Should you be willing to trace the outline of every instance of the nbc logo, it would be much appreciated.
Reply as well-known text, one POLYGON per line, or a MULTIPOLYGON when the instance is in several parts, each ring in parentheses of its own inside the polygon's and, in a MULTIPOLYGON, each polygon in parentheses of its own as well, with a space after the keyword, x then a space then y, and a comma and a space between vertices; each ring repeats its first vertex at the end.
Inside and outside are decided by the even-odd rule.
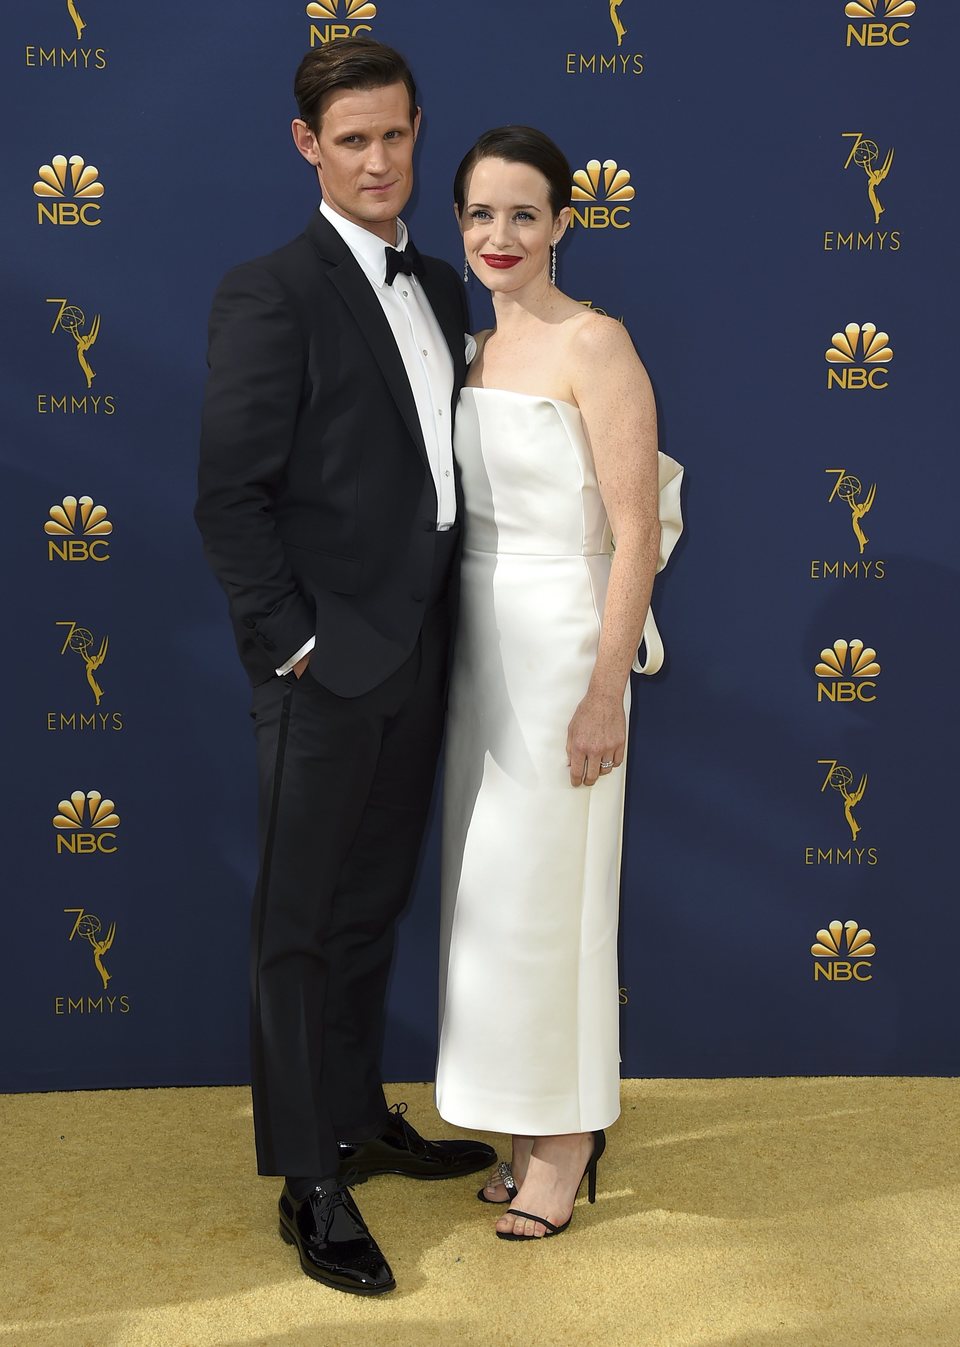
POLYGON ((109 560, 109 545, 106 540, 113 530, 113 525, 107 517, 106 506, 95 505, 91 497, 83 496, 78 499, 72 496, 64 496, 62 503, 50 507, 48 520, 44 523, 44 531, 48 536, 48 560, 58 559, 71 562, 91 560, 100 562, 109 560))
POLYGON ((850 920, 843 923, 835 919, 829 923, 828 927, 817 932, 816 940, 811 947, 811 953, 814 957, 814 981, 848 982, 853 980, 863 983, 872 979, 870 959, 877 953, 869 930, 860 927, 856 921, 850 920))
POLYGON ((876 658, 876 651, 857 638, 849 640, 837 639, 832 646, 821 650, 820 660, 815 666, 815 672, 819 680, 831 680, 827 682, 818 681, 817 701, 844 702, 871 702, 876 700, 875 679, 882 670, 876 658))
POLYGON ((848 20, 859 20, 860 22, 848 22, 846 33, 846 47, 850 47, 855 43, 861 47, 906 46, 909 42, 909 23, 904 21, 913 16, 917 7, 913 0, 847 0, 844 11, 848 20))
POLYGON ((602 163, 596 159, 589 161, 585 169, 579 169, 574 173, 571 197, 572 212, 571 227, 579 225, 585 228, 629 228, 630 207, 624 203, 634 200, 636 190, 630 183, 630 172, 618 167, 616 160, 608 159, 602 163))
POLYGON ((113 800, 105 798, 96 790, 85 792, 76 789, 69 798, 59 802, 57 814, 53 817, 53 825, 56 830, 56 851, 58 855, 64 853, 88 855, 97 853, 112 854, 117 851, 115 830, 121 823, 113 800))
POLYGON ((882 389, 887 387, 888 366, 894 355, 887 332, 878 331, 874 323, 849 323, 842 332, 835 333, 824 357, 829 366, 826 388, 840 388, 845 390, 882 389))
POLYGON ((55 155, 51 164, 41 164, 33 191, 37 199, 38 224, 46 222, 59 225, 83 224, 92 227, 100 224, 98 200, 105 194, 97 167, 86 163, 80 155, 72 155, 69 160, 63 155, 55 155))
POLYGON ((321 23, 310 22, 310 47, 325 45, 338 39, 351 37, 373 31, 369 22, 377 16, 377 5, 366 0, 313 0, 306 7, 306 16, 321 23))

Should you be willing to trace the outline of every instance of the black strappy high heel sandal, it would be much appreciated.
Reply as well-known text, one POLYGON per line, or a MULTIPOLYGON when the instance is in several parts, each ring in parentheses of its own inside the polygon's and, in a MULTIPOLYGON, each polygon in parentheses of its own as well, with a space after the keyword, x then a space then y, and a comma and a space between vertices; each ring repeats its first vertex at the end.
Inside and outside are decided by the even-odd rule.
POLYGON ((492 1204, 498 1204, 514 1201, 519 1191, 514 1178, 510 1163, 502 1160, 497 1166, 496 1173, 496 1178, 491 1178, 486 1186, 477 1192, 477 1196, 480 1201, 492 1204), (485 1188, 492 1182, 503 1183, 508 1196, 504 1199, 490 1199, 485 1194, 485 1188))
MULTIPOLYGON (((573 1211, 567 1221, 560 1225, 556 1225, 543 1217, 511 1207, 506 1214, 519 1216, 541 1224, 546 1228, 546 1233, 542 1236, 520 1234, 496 1231, 497 1237, 504 1240, 523 1241, 548 1238, 564 1232, 569 1226, 572 1220, 573 1211)), ((584 1177, 588 1177, 588 1201, 593 1204, 596 1198, 596 1180, 597 1166, 606 1146, 605 1133, 602 1129, 593 1133, 594 1145, 593 1151, 578 1185, 574 1200, 575 1202, 584 1177)))

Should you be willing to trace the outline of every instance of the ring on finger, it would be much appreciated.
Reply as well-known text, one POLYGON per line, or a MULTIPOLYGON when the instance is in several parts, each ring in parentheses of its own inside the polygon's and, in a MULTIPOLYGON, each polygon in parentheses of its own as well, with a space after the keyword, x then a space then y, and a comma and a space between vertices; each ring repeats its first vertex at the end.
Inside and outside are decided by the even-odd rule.
POLYGON ((601 769, 611 769, 613 766, 613 760, 601 760, 600 765, 601 769))

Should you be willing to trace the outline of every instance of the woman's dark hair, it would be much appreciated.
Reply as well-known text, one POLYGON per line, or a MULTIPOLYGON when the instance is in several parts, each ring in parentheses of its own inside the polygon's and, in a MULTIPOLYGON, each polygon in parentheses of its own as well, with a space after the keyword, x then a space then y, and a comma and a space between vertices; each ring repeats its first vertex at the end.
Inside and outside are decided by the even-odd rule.
POLYGON ((388 46, 368 38, 348 38, 330 42, 308 52, 301 61, 294 78, 294 93, 301 119, 318 135, 322 119, 324 99, 332 93, 342 90, 370 90, 402 82, 409 94, 411 126, 415 121, 417 109, 417 93, 413 76, 404 58, 388 46))
POLYGON ((454 198, 459 212, 463 213, 467 181, 476 164, 482 159, 493 158, 528 165, 538 170, 547 181, 550 206, 555 219, 571 201, 571 172, 568 161, 557 145, 540 130, 519 124, 489 130, 480 137, 461 162, 454 179, 454 198))

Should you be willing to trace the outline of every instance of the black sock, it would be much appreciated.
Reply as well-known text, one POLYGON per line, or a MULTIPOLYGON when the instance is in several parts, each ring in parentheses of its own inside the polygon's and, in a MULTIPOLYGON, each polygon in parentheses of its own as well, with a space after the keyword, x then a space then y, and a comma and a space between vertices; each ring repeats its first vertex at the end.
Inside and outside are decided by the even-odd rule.
POLYGON ((301 1201, 318 1186, 329 1189, 339 1186, 336 1176, 319 1177, 301 1176, 288 1176, 284 1178, 288 1191, 295 1201, 301 1201))

